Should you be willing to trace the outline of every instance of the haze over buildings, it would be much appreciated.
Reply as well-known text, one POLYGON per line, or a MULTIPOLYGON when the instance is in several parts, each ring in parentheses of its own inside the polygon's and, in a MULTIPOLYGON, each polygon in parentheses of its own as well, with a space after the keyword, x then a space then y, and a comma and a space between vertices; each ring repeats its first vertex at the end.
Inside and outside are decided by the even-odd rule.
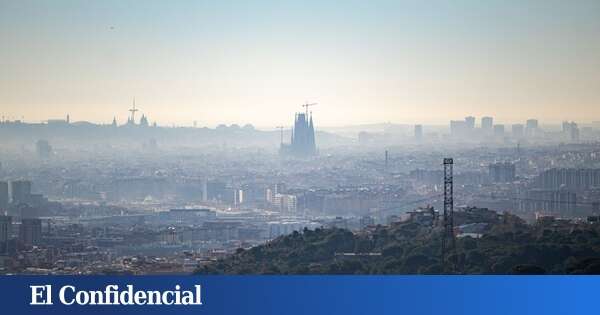
POLYGON ((515 3, 500 1, 435 1, 424 3, 409 1, 350 1, 346 2, 298 1, 223 2, 219 1, 145 1, 45 2, 24 0, 0 2, 0 36, 4 49, 0 50, 0 110, 7 119, 37 122, 70 114, 73 121, 111 122, 116 112, 121 123, 126 117, 121 111, 136 95, 139 105, 161 125, 210 126, 245 122, 258 126, 273 127, 289 120, 289 113, 296 111, 296 105, 308 98, 324 104, 319 111, 319 125, 326 126, 381 122, 417 124, 444 124, 447 120, 468 116, 494 115, 497 120, 512 124, 532 116, 547 122, 583 121, 600 115, 600 12, 600 2, 593 0, 569 1, 526 1, 515 3))
POLYGON ((9 48, 0 51, 0 274, 138 274, 191 272, 219 261, 244 264, 260 256, 276 269, 258 262, 254 267, 264 273, 307 272, 444 273, 450 254, 437 240, 457 240, 459 252, 452 253, 475 273, 508 273, 515 264, 544 264, 553 273, 563 273, 590 253, 600 256, 597 246, 600 223, 600 2, 596 1, 462 2, 450 1, 296 1, 225 2, 189 1, 128 1, 44 2, 0 1, 0 43, 9 48), (456 220, 440 213, 456 209, 456 220), (266 243, 283 251, 261 250, 266 243), (343 263, 356 257, 366 264, 343 263))

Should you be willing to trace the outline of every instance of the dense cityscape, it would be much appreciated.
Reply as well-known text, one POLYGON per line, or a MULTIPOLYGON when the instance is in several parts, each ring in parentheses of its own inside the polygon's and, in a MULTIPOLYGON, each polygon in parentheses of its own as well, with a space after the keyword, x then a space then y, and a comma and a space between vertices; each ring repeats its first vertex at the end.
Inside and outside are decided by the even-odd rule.
MULTIPOLYGON (((293 118, 292 126, 258 130, 251 125, 220 125, 215 128, 199 127, 166 127, 151 123, 146 115, 136 118, 137 108, 133 105, 126 122, 113 121, 101 124, 65 119, 53 119, 38 123, 3 119, 0 123, 0 273, 7 274, 188 274, 243 251, 275 241, 293 233, 329 229, 344 229, 360 236, 370 229, 410 222, 430 226, 436 226, 444 207, 444 158, 454 158, 454 210, 459 217, 465 213, 481 213, 470 221, 458 220, 452 231, 453 237, 480 239, 490 232, 493 225, 484 218, 490 212, 515 217, 532 226, 571 230, 592 226, 600 222, 600 122, 549 124, 532 119, 512 124, 497 124, 492 117, 467 117, 463 120, 452 120, 447 126, 384 124, 347 126, 343 128, 319 128, 317 110, 314 117, 308 102, 293 118)), ((368 255, 352 250, 342 255, 368 255)))
POLYGON ((600 279, 600 0, 485 1, 413 0, 325 1, 318 0, 248 1, 174 0, 0 0, 0 279, 0 301, 6 314, 108 313, 113 314, 343 314, 586 314, 597 310, 595 294, 600 279))

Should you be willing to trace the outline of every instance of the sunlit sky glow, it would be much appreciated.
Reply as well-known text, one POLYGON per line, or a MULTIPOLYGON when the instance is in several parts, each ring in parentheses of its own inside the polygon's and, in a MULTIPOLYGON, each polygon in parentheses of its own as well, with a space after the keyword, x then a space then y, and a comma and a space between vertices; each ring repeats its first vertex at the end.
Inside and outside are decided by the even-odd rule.
POLYGON ((123 123, 134 96, 141 111, 160 124, 191 125, 195 120, 200 125, 214 126, 219 123, 250 123, 260 126, 289 124, 304 101, 320 103, 313 108, 317 124, 328 126, 383 122, 410 123, 442 123, 469 115, 492 115, 502 122, 521 121, 532 116, 548 122, 558 122, 565 119, 587 122, 600 119, 600 1, 315 1, 48 1, 0 0, 0 114, 12 119, 35 121, 64 117, 68 112, 73 119, 109 123, 115 115, 123 123))

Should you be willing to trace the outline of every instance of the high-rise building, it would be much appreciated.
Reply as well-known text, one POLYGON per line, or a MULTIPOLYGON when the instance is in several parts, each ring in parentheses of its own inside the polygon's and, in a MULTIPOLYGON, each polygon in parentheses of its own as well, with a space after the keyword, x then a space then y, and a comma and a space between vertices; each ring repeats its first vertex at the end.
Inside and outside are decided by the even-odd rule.
POLYGON ((31 182, 24 180, 19 180, 17 181, 11 181, 10 185, 11 195, 11 202, 15 204, 26 203, 30 202, 31 190, 31 182))
POLYGON ((451 136, 456 137, 463 138, 472 136, 475 126, 475 117, 471 116, 467 116, 463 121, 458 120, 454 120, 450 121, 450 128, 451 136))
POLYGON ((538 133, 538 120, 536 119, 530 119, 526 121, 526 129, 525 131, 527 136, 536 136, 538 133))
POLYGON ((271 201, 274 206, 278 207, 281 212, 288 213, 295 213, 297 209, 297 198, 295 195, 285 194, 276 194, 272 197, 272 201, 271 201))
POLYGON ((272 189, 268 188, 266 188, 265 191, 265 200, 270 203, 274 202, 273 201, 273 197, 274 195, 272 189))
POLYGON ((570 122, 564 121, 562 124, 562 131, 566 138, 573 142, 578 142, 580 134, 578 125, 574 122, 570 122))
POLYGON ((313 120, 312 115, 307 113, 297 113, 295 117, 295 122, 291 137, 291 143, 287 145, 282 144, 281 151, 282 154, 291 155, 302 157, 316 155, 317 153, 313 120))
POLYGON ((533 130, 538 129, 538 120, 536 119, 528 119, 526 123, 526 128, 529 129, 533 130))
POLYGON ((8 241, 10 237, 11 233, 12 222, 12 218, 9 216, 0 215, 0 253, 6 253, 8 248, 8 241))
POLYGON ((493 117, 482 117, 481 121, 481 125, 482 129, 489 131, 491 131, 493 127, 493 117))
POLYGON ((9 187, 8 182, 0 181, 0 214, 4 213, 6 210, 8 206, 9 202, 9 187))
POLYGON ((27 219, 22 219, 19 231, 19 238, 20 242, 26 245, 36 245, 40 243, 42 239, 42 223, 41 219, 35 218, 31 218, 27 219))
POLYGON ((415 125, 414 128, 414 136, 416 140, 422 140, 423 136, 423 126, 421 125, 415 125))
POLYGON ((573 142, 579 142, 580 138, 580 131, 577 124, 573 122, 572 123, 570 131, 570 140, 573 142))
POLYGON ((475 120, 476 118, 472 116, 467 116, 469 117, 465 117, 465 121, 467 129, 474 129, 475 125, 475 120))
POLYGON ((242 205, 240 204, 244 203, 244 191, 241 189, 234 189, 234 205, 237 206, 242 205))

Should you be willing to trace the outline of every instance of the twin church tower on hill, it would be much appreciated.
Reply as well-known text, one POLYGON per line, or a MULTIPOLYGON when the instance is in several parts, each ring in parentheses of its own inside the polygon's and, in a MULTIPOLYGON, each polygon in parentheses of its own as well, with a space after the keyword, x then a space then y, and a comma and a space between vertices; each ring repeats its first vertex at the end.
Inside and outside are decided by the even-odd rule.
POLYGON ((291 143, 287 144, 281 143, 280 152, 281 155, 300 157, 307 157, 316 155, 317 151, 315 139, 315 135, 312 112, 309 113, 308 108, 310 106, 316 105, 316 103, 310 104, 307 103, 301 106, 306 107, 306 113, 295 113, 295 120, 291 135, 291 143))

